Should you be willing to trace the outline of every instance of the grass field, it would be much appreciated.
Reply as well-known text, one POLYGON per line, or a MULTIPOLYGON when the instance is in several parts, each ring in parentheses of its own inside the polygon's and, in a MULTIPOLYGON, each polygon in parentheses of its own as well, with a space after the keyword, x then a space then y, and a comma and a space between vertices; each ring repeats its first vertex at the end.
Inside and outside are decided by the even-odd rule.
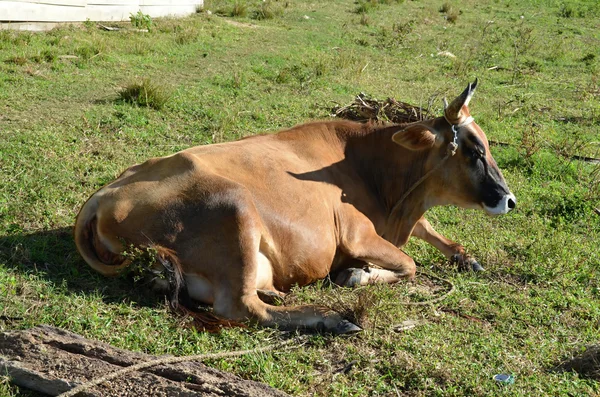
MULTIPOLYGON (((263 346, 285 338, 276 329, 231 328, 214 335, 187 328, 187 321, 170 314, 163 299, 146 294, 146 287, 124 279, 104 279, 90 270, 77 253, 70 233, 77 211, 90 194, 133 164, 195 145, 226 141, 328 117, 334 104, 348 104, 360 91, 381 99, 389 97, 427 107, 441 115, 441 97, 457 95, 475 76, 481 80, 470 109, 490 140, 507 143, 491 149, 519 203, 516 211, 494 219, 476 211, 436 207, 427 217, 437 230, 464 245, 487 269, 482 273, 458 273, 435 249, 414 240, 405 248, 427 272, 451 281, 457 290, 440 303, 407 307, 403 302, 432 299, 448 288, 431 288, 431 278, 422 274, 415 283, 337 291, 312 285, 293 292, 295 302, 368 301, 363 333, 348 338, 313 334, 300 350, 258 354, 206 363, 299 396, 486 396, 580 396, 600 394, 600 378, 594 374, 554 371, 556 364, 600 342, 600 190, 600 166, 572 156, 600 157, 600 4, 595 0, 465 0, 460 2, 371 0, 315 2, 311 1, 208 1, 204 10, 185 20, 154 19, 147 33, 132 30, 127 22, 120 31, 104 31, 92 23, 33 34, 0 30, 0 330, 24 329, 39 324, 52 324, 119 347, 154 354, 183 355, 263 346), (499 372, 515 375, 515 384, 500 387, 491 377, 499 372), (134 83, 151 88, 141 105, 131 93, 134 83), (415 328, 395 333, 393 326, 409 319, 419 322, 415 328)), ((0 396, 31 395, 0 377, 0 396)))

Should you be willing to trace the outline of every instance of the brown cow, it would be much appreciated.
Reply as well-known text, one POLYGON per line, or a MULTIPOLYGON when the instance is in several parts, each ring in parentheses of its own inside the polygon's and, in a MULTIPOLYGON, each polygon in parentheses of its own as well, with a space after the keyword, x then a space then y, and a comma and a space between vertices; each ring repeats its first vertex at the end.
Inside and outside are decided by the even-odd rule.
POLYGON ((215 313, 228 319, 253 321, 266 326, 315 328, 336 332, 355 331, 359 328, 342 319, 339 314, 318 306, 283 307, 270 305, 259 298, 259 293, 282 295, 295 285, 307 285, 332 273, 340 284, 351 285, 380 282, 391 283, 414 277, 416 269, 414 260, 400 249, 412 234, 436 247, 446 256, 477 267, 477 263, 466 256, 462 246, 438 234, 422 215, 432 206, 447 205, 481 209, 492 215, 506 213, 516 206, 516 201, 491 155, 485 134, 473 120, 467 107, 476 85, 475 81, 445 109, 444 117, 402 125, 361 124, 344 121, 328 121, 305 124, 275 134, 258 136, 230 143, 194 147, 166 157, 152 159, 128 169, 115 181, 97 191, 80 210, 75 227, 75 239, 79 251, 88 264, 101 273, 110 276, 119 274, 131 262, 122 254, 127 245, 159 247, 163 265, 178 271, 191 298, 213 306, 215 313))

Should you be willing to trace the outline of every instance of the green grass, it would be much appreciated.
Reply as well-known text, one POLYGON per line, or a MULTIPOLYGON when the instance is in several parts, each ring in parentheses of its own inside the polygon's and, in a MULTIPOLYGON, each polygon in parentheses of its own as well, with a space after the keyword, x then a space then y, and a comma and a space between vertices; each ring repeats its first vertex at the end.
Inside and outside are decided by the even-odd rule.
MULTIPOLYGON (((348 104, 360 91, 385 100, 389 96, 425 107, 434 96, 433 110, 440 114, 442 97, 456 95, 477 76, 481 83, 472 102, 472 114, 491 140, 509 143, 491 149, 518 201, 518 209, 498 219, 455 208, 435 208, 427 216, 438 231, 460 242, 487 267, 485 274, 457 273, 434 248, 413 240, 405 249, 427 270, 456 284, 456 292, 437 305, 416 307, 396 303, 428 298, 426 275, 413 284, 365 288, 374 304, 366 309, 365 333, 348 338, 313 335, 301 350, 283 353, 273 352, 207 363, 212 366, 267 383, 293 395, 522 396, 594 395, 600 392, 599 381, 570 372, 551 371, 558 362, 600 341, 600 216, 593 211, 600 206, 600 166, 575 160, 572 155, 600 157, 600 61, 599 4, 595 1, 528 0, 524 1, 346 1, 312 2, 300 0, 270 2, 208 1, 202 12, 180 20, 154 19, 151 32, 101 31, 91 24, 39 33, 0 32, 0 330, 25 329, 45 322, 121 347, 147 353, 180 355, 247 348, 281 340, 278 331, 267 329, 226 329, 219 335, 196 332, 168 311, 163 300, 125 279, 105 279, 90 270, 76 252, 70 232, 76 215, 86 198, 132 164, 199 144, 227 141, 328 116, 334 104, 348 104), (121 88, 143 80, 173 91, 160 110, 119 100, 121 88), (500 388, 491 378, 498 373, 515 374, 516 384, 500 388), (419 326, 398 334, 391 329, 406 319, 419 320, 419 326), (460 15, 453 23, 444 17, 444 2, 460 15), (355 360, 347 374, 339 371, 355 360), (443 50, 457 57, 437 56, 443 50), (259 15, 264 6, 271 17, 259 15)), ((315 286, 294 290, 294 302, 337 302, 346 306, 359 299, 359 291, 322 289, 315 286)), ((0 378, 0 396, 28 395, 0 378)))

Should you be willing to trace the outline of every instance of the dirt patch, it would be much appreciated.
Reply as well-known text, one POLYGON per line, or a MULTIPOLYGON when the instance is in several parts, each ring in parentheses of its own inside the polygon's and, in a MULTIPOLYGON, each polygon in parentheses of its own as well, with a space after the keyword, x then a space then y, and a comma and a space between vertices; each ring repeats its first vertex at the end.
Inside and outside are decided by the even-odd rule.
POLYGON ((249 28, 253 29, 260 28, 258 27, 260 26, 249 23, 245 23, 227 19, 224 19, 225 22, 231 25, 238 27, 249 28))
MULTIPOLYGON (((100 342, 88 340, 80 336, 58 328, 47 326, 41 326, 29 330, 0 333, 0 371, 9 375, 17 385, 51 395, 57 395, 89 381, 131 365, 156 359, 154 356, 122 350, 100 342)), ((155 396, 162 397, 215 396, 282 397, 288 395, 257 382, 248 381, 227 373, 213 369, 197 362, 185 362, 167 365, 160 365, 129 373, 117 379, 93 387, 77 396, 155 396)))

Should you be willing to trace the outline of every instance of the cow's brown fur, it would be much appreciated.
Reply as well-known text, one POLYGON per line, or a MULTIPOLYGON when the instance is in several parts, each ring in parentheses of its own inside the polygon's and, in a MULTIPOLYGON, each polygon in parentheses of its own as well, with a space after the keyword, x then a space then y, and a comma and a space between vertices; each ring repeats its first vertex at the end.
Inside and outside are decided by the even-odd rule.
POLYGON ((509 193, 491 155, 485 135, 475 123, 461 129, 458 152, 411 193, 391 218, 390 212, 401 196, 425 173, 441 161, 453 136, 449 122, 458 124, 469 115, 465 100, 458 98, 453 102, 454 109, 441 118, 405 125, 358 124, 346 121, 332 121, 309 123, 275 134, 258 136, 231 143, 194 147, 167 157, 152 159, 128 169, 115 181, 95 193, 83 207, 76 222, 75 237, 77 246, 83 257, 94 269, 106 275, 116 275, 129 265, 121 253, 124 249, 123 243, 144 246, 155 244, 165 250, 167 260, 176 260, 192 298, 213 305, 215 313, 233 320, 252 320, 267 326, 322 328, 335 331, 343 319, 337 314, 317 306, 281 307, 267 304, 258 298, 257 289, 282 295, 295 285, 304 285, 345 269, 374 264, 382 268, 361 277, 358 283, 389 282, 413 278, 416 270, 414 261, 400 249, 413 234, 440 249, 448 258, 465 253, 462 246, 438 234, 422 216, 430 206, 452 204, 469 208, 483 208, 480 189, 467 153, 470 145, 480 143, 485 149, 484 166, 487 174, 492 173, 496 189, 509 193))

